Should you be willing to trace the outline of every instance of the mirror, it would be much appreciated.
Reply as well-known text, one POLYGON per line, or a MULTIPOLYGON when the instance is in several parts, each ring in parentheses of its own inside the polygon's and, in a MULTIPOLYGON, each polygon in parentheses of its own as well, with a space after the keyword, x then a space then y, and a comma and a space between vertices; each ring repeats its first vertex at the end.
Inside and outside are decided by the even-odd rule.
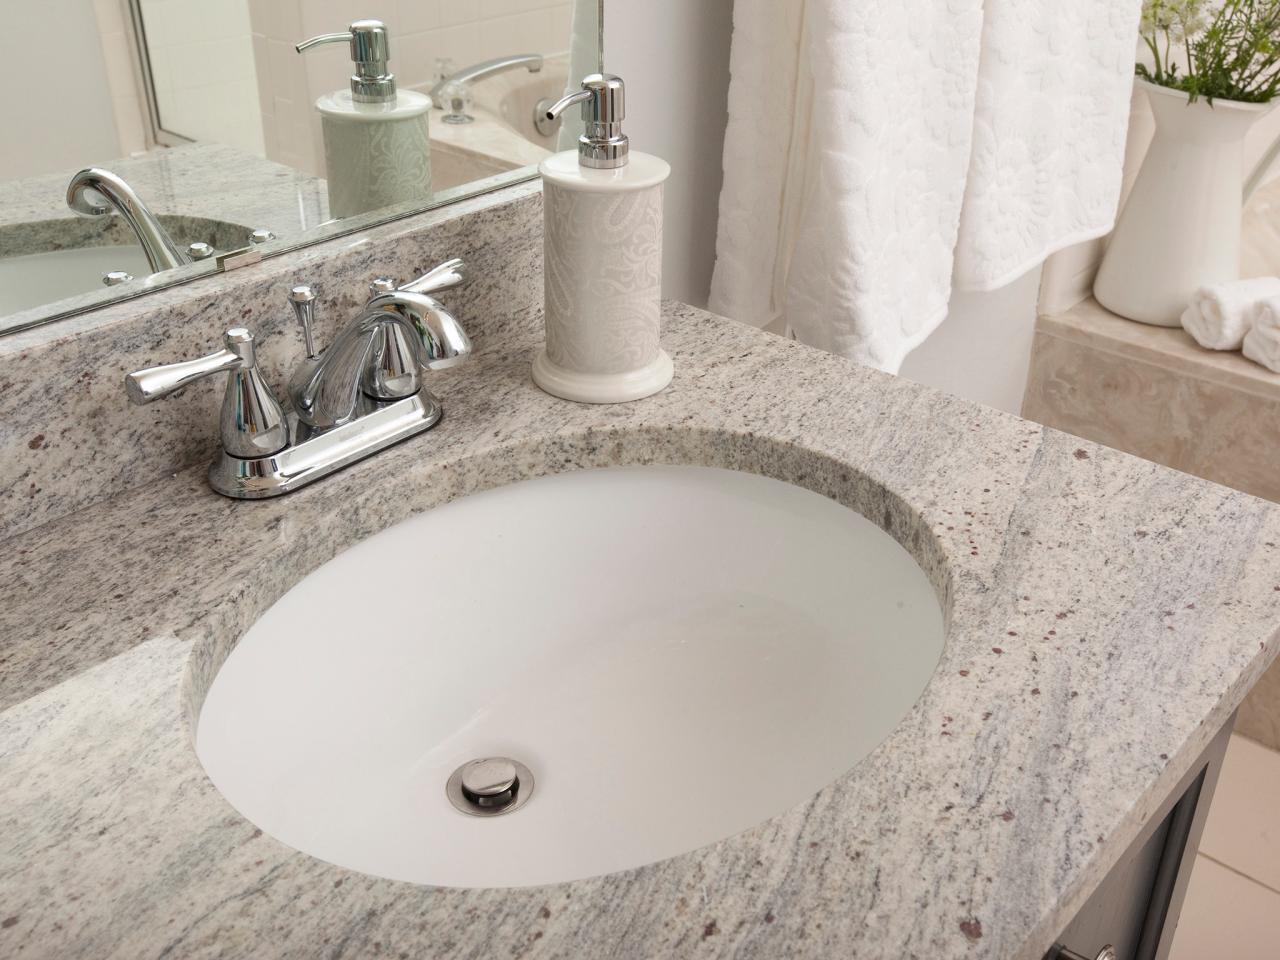
POLYGON ((570 49, 591 73, 601 32, 596 0, 522 0, 515 2, 404 0, 48 0, 10 9, 0 51, 13 87, 0 104, 0 124, 9 133, 0 144, 0 334, 22 329, 367 227, 531 177, 539 160, 573 141, 581 130, 540 118, 539 103, 561 96, 570 85, 570 49), (39 78, 39 90, 22 91, 24 79, 39 78))

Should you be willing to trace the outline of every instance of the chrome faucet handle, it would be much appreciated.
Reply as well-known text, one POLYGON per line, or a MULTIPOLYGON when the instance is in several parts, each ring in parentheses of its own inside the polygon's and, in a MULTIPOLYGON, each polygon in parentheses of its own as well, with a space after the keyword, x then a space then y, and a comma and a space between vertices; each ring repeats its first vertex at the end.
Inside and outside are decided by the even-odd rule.
MULTIPOLYGON (((416 394, 420 388, 416 357, 412 344, 402 326, 389 322, 378 325, 374 328, 361 384, 363 390, 367 395, 383 401, 401 399, 416 394)), ((385 276, 375 278, 368 286, 370 300, 396 291, 397 285, 394 279, 385 276)))
POLYGON ((245 328, 236 327, 225 331, 223 349, 200 358, 149 368, 128 374, 125 379, 126 392, 131 403, 141 405, 163 397, 207 376, 222 372, 230 373, 221 411, 220 432, 223 448, 230 456, 247 459, 271 456, 288 446, 289 430, 285 413, 257 369, 253 335, 245 328))
POLYGON ((418 294, 434 294, 460 285, 466 281, 465 264, 461 258, 453 258, 439 264, 416 279, 399 287, 400 291, 418 294))
POLYGON ((299 284, 292 288, 288 297, 302 330, 307 359, 314 360, 319 356, 315 348, 313 325, 316 296, 312 288, 306 284, 299 284))

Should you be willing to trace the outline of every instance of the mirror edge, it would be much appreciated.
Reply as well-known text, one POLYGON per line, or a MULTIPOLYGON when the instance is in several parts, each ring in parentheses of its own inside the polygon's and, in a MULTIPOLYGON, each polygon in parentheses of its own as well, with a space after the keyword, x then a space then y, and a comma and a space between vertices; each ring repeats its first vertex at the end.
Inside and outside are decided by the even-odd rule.
MULTIPOLYGON (((433 197, 429 203, 406 209, 388 208, 394 212, 382 214, 372 213, 365 219, 352 218, 333 222, 335 230, 326 233, 317 226, 315 235, 297 239, 276 249, 263 249, 260 262, 294 253, 330 241, 431 212, 505 188, 536 180, 539 175, 536 165, 529 165, 443 191, 439 198, 433 197)), ((181 274, 159 282, 146 282, 127 292, 117 288, 99 302, 82 303, 10 326, 4 325, 4 317, 0 317, 0 338, 36 329, 43 326, 135 300, 161 290, 169 289, 226 272, 210 262, 209 268, 181 274)), ((163 275, 154 273, 148 280, 153 280, 163 275)))

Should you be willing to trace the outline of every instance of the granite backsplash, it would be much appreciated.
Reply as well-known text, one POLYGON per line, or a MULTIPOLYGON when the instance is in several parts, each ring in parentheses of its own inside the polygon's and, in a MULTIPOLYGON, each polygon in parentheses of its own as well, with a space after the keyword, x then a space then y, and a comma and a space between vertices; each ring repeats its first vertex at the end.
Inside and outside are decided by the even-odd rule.
POLYGON ((129 405, 122 386, 123 375, 138 368, 200 356, 218 348, 225 328, 246 325, 259 339, 262 368, 272 386, 280 389, 303 353, 301 337, 286 298, 292 285, 306 282, 316 288, 318 342, 323 346, 367 298, 367 285, 377 275, 404 282, 451 256, 465 259, 470 281, 440 297, 460 319, 480 350, 488 333, 517 318, 527 323, 542 296, 541 184, 533 180, 223 274, 219 274, 42 327, 0 337, 0 540, 213 456, 217 442, 217 413, 223 378, 208 378, 160 402, 142 407, 129 405))

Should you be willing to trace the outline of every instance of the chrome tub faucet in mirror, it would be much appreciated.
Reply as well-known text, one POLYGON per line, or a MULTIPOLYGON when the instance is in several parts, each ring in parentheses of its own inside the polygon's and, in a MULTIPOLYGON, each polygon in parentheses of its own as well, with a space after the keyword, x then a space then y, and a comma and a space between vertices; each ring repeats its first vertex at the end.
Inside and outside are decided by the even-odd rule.
POLYGON ((544 56, 537 54, 518 54, 499 57, 474 64, 440 79, 430 90, 428 94, 437 109, 447 110, 441 121, 452 124, 465 124, 473 122, 475 118, 467 113, 471 103, 470 86, 501 73, 520 68, 526 69, 531 73, 540 73, 544 65, 544 56))
POLYGON ((142 248, 153 273, 174 269, 192 262, 192 257, 179 248, 150 209, 124 179, 105 169, 90 167, 79 171, 72 177, 67 189, 66 200, 68 207, 80 216, 93 217, 118 213, 130 227, 142 248))
POLYGON ((342 329, 328 348, 317 353, 312 326, 316 297, 307 285, 295 286, 288 297, 302 328, 307 353, 290 379, 288 390, 294 412, 286 413, 257 369, 253 334, 241 327, 226 331, 223 349, 201 358, 146 369, 128 375, 124 381, 130 401, 139 405, 163 397, 201 378, 224 371, 229 375, 220 418, 221 449, 208 474, 213 490, 236 499, 259 499, 289 492, 435 425, 442 414, 440 403, 423 384, 423 374, 459 363, 472 349, 463 327, 433 295, 464 282, 463 261, 449 260, 410 283, 397 287, 393 281, 381 277, 370 285, 371 298, 342 329))

